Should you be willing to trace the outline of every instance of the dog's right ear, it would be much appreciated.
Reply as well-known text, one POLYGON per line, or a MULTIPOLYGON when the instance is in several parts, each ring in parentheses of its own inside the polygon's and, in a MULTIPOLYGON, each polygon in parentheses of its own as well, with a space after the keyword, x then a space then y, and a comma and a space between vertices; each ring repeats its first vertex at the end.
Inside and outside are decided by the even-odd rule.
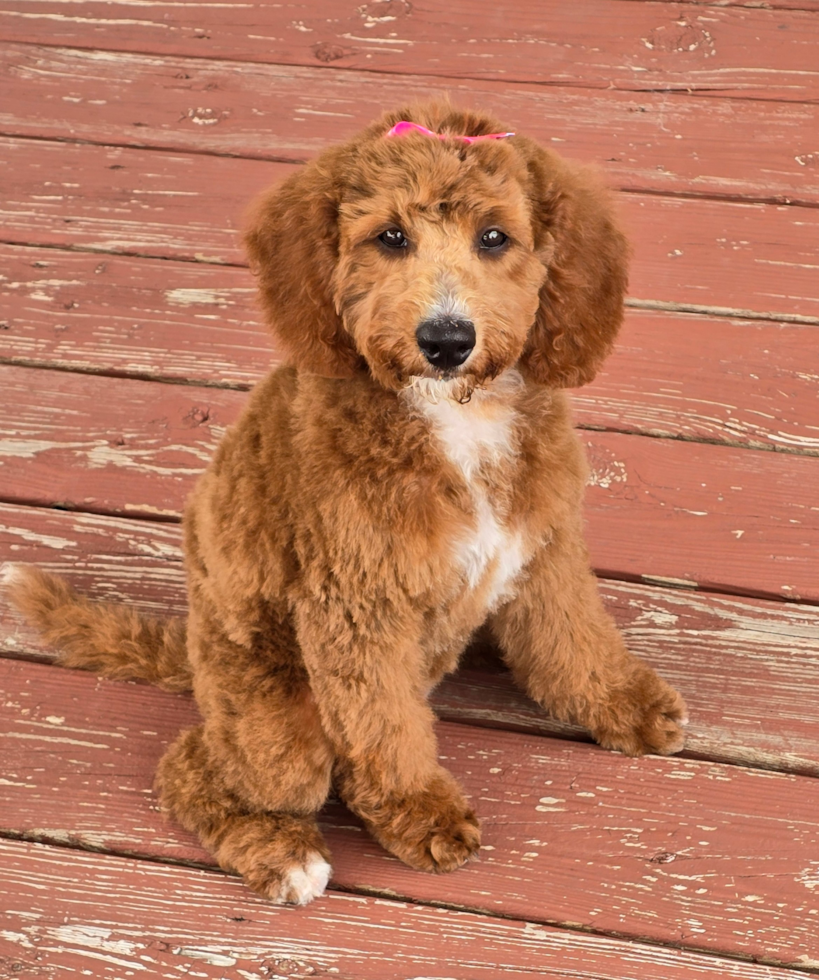
POLYGON ((342 172, 340 156, 344 148, 340 147, 324 154, 260 197, 251 208, 244 240, 253 272, 257 275, 262 307, 268 327, 285 350, 291 363, 309 372, 329 377, 350 377, 360 364, 360 357, 336 310, 332 294, 332 281, 338 255, 338 209, 341 195, 339 183, 332 175, 342 172))

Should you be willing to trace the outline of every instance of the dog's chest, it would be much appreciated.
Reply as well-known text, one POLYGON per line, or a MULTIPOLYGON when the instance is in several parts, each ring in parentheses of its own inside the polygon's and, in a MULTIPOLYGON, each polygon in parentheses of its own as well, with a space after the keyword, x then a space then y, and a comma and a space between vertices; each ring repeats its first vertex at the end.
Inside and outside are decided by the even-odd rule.
POLYGON ((488 612, 513 593, 514 583, 526 560, 523 537, 519 530, 513 530, 501 502, 509 497, 508 482, 510 478, 515 454, 514 441, 515 412, 511 407, 502 405, 483 408, 469 404, 463 406, 450 401, 427 404, 424 408, 441 451, 460 471, 472 496, 473 516, 453 532, 453 558, 469 591, 480 593, 483 604, 488 612))

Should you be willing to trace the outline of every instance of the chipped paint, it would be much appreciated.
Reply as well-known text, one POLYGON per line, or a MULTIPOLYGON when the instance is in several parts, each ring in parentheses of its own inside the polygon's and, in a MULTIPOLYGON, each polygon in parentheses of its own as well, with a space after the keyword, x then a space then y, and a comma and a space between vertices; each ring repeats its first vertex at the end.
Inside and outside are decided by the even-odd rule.
POLYGON ((34 544, 40 544, 52 549, 61 550, 67 548, 77 548, 77 541, 53 535, 44 534, 27 528, 16 527, 9 525, 0 525, 3 531, 8 534, 34 544))
POLYGON ((598 487, 609 490, 613 484, 625 484, 629 481, 625 463, 618 460, 610 459, 603 460, 593 457, 590 461, 591 469, 587 481, 587 486, 598 487))
POLYGON ((223 309, 235 305, 237 297, 254 295, 255 289, 247 288, 220 289, 214 288, 178 288, 166 290, 164 295, 168 303, 181 306, 202 305, 216 305, 223 309))

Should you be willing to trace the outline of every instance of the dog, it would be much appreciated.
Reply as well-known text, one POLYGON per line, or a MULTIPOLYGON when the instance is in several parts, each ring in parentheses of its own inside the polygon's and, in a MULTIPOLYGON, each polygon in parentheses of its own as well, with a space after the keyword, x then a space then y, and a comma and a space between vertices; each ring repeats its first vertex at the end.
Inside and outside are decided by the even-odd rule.
POLYGON ((488 627, 518 685, 555 717, 584 725, 601 745, 630 755, 679 752, 687 713, 681 696, 631 653, 601 604, 581 532, 581 503, 588 472, 563 389, 588 383, 609 351, 621 322, 629 251, 608 193, 594 175, 481 114, 434 102, 387 113, 351 141, 329 149, 259 199, 244 237, 267 323, 288 360, 257 385, 240 420, 228 431, 187 505, 183 522, 190 607, 188 623, 148 619, 125 607, 88 602, 60 580, 31 567, 12 566, 7 574, 12 600, 62 652, 62 663, 117 677, 136 677, 195 694, 204 722, 182 733, 160 761, 156 783, 163 808, 200 839, 223 868, 239 873, 253 890, 277 903, 303 904, 322 894, 331 874, 330 855, 315 820, 332 787, 386 849, 415 869, 448 873, 478 855, 479 821, 455 779, 439 763, 428 692, 451 670, 476 630, 488 627))

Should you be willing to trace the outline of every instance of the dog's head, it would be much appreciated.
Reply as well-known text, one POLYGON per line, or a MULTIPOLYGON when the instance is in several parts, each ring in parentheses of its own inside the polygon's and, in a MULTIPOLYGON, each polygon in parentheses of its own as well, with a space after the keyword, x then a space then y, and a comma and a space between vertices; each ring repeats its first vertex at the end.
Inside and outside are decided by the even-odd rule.
POLYGON ((255 208, 245 240, 259 282, 264 312, 275 335, 299 368, 338 378, 368 369, 386 388, 401 389, 417 378, 460 378, 467 393, 515 364, 536 381, 556 388, 589 382, 610 347, 622 318, 628 247, 613 218, 610 198, 593 176, 522 136, 465 141, 458 137, 496 134, 502 127, 487 115, 458 111, 443 102, 388 113, 352 141, 329 150, 261 198, 255 208), (391 135, 387 135, 399 120, 409 120, 432 131, 391 135))

